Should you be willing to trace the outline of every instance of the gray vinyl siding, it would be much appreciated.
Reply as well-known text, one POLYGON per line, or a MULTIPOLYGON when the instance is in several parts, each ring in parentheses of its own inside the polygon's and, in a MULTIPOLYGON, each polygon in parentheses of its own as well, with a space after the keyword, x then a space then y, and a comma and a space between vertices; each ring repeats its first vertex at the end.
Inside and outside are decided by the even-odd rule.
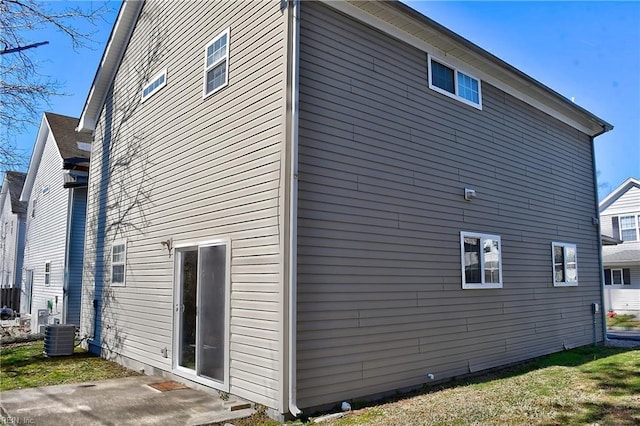
POLYGON ((80 325, 81 298, 82 290, 82 276, 86 212, 87 192, 86 188, 71 189, 72 199, 70 218, 68 261, 68 273, 67 278, 68 282, 66 315, 66 323, 71 324, 80 325))
POLYGON ((282 410, 281 368, 282 266, 279 231, 284 224, 280 214, 281 154, 284 138, 286 15, 280 9, 280 2, 221 2, 146 2, 97 125, 91 163, 84 273, 83 331, 91 336, 94 331, 93 298, 98 298, 102 315, 95 321, 106 356, 122 356, 171 372, 173 357, 174 258, 160 242, 170 239, 176 244, 200 243, 223 238, 231 241, 230 393, 282 410), (123 132, 116 134, 122 119, 118 107, 140 96, 134 66, 144 66, 148 43, 156 33, 162 33, 161 58, 152 66, 151 75, 167 68, 167 85, 141 104, 134 106, 123 132), (203 100, 204 46, 229 27, 229 85, 203 100), (113 239, 127 239, 126 287, 109 287, 109 254, 113 239), (134 140, 140 140, 140 150, 129 156, 132 163, 123 168, 113 164, 134 140), (133 203, 137 189, 143 196, 133 203), (106 235, 104 245, 97 238, 106 235), (104 147, 113 150, 109 156, 104 147))
MULTIPOLYGON (((63 293, 65 266, 65 254, 67 239, 67 218, 69 203, 69 190, 63 187, 64 183, 62 165, 62 160, 53 136, 49 133, 36 174, 28 205, 25 236, 24 265, 25 270, 33 270, 33 282, 31 311, 34 327, 37 321, 36 316, 38 309, 47 309, 47 302, 51 301, 53 318, 62 321, 63 303, 63 293), (50 285, 45 285, 45 262, 51 262, 50 285), (35 201, 35 218, 32 214, 35 201)), ((26 280, 27 274, 23 274, 23 279, 26 280)))
POLYGON ((590 223, 595 211, 590 138, 483 82, 483 110, 477 110, 428 89, 426 54, 313 2, 303 2, 301 10, 298 238, 298 335, 297 339, 298 407, 311 407, 425 383, 429 372, 439 379, 472 372, 592 342, 591 303, 600 301, 597 228, 590 223), (491 290, 461 290, 460 230, 501 235, 504 288, 491 290), (579 287, 552 287, 551 242, 577 243, 579 287), (470 203, 463 200, 465 186, 477 190, 478 197, 470 203))

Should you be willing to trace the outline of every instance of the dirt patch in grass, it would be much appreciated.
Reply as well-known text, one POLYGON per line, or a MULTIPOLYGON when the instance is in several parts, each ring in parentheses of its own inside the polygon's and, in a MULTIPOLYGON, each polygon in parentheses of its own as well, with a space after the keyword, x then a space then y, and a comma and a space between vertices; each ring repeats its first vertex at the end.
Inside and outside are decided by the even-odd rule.
POLYGON ((6 344, 0 350, 0 391, 33 387, 100 380, 138 375, 138 373, 127 369, 113 362, 107 361, 80 348, 76 348, 74 354, 69 356, 47 358, 44 354, 44 342, 38 340, 37 342, 6 344))
POLYGON ((328 424, 336 425, 524 425, 601 424, 630 425, 640 424, 640 351, 617 348, 602 348, 586 347, 552 355, 515 367, 465 381, 455 381, 429 389, 409 397, 356 410, 344 417, 328 424))

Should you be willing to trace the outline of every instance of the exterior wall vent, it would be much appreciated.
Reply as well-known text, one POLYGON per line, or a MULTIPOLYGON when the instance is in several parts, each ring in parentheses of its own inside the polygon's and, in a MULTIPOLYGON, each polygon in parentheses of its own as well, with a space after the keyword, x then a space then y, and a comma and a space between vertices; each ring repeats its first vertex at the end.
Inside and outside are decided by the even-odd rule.
POLYGON ((44 349, 46 357, 71 355, 74 351, 75 331, 75 325, 71 324, 59 324, 57 325, 48 325, 45 330, 44 349))

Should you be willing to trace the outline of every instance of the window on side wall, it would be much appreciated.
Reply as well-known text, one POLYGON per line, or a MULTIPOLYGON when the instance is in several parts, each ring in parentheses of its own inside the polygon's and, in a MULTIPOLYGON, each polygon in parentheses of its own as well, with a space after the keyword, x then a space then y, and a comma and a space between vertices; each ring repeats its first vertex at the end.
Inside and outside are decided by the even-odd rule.
POLYGON ((209 43, 205 48, 205 60, 204 83, 204 89, 203 96, 206 97, 216 92, 224 87, 228 84, 229 56, 229 27, 209 43))
POLYGON ((631 277, 630 268, 622 268, 618 269, 610 268, 604 268, 604 275, 605 285, 631 285, 631 277))
POLYGON ((453 98, 478 109, 482 109, 481 85, 480 80, 467 73, 460 70, 428 55, 428 63, 429 87, 434 90, 445 95, 453 98))
POLYGON ((619 216, 620 239, 623 241, 634 241, 638 240, 638 221, 636 215, 630 215, 626 216, 619 216))
POLYGON ((51 269, 51 264, 50 262, 46 262, 44 266, 44 282, 45 286, 49 286, 50 285, 51 269))
POLYGON ((578 286, 577 261, 577 250, 575 244, 553 242, 552 245, 553 269, 553 282, 554 286, 578 286))
POLYGON ((117 241, 113 243, 111 253, 111 286, 125 286, 125 282, 126 250, 126 241, 117 241))
POLYGON ((483 234, 464 231, 460 233, 461 253, 462 277, 462 285, 463 289, 479 289, 502 288, 501 238, 497 235, 483 234))
POLYGON ((167 72, 166 68, 153 77, 143 86, 142 93, 142 100, 143 102, 149 98, 161 89, 166 85, 167 72))

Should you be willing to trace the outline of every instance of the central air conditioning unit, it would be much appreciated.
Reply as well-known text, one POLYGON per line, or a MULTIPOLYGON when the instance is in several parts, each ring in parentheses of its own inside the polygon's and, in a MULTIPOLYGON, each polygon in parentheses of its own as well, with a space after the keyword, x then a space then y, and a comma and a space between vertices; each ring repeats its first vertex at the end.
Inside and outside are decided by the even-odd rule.
POLYGON ((75 333, 76 332, 75 325, 71 324, 58 324, 54 325, 47 325, 45 332, 44 347, 45 355, 48 357, 72 355, 74 351, 75 333))

